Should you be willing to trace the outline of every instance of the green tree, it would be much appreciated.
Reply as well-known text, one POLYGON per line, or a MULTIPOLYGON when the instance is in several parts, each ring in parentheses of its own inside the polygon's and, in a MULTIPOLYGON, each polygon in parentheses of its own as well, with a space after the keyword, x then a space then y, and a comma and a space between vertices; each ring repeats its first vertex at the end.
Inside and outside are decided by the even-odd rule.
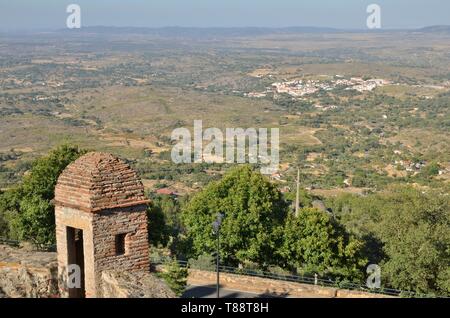
POLYGON ((161 246, 166 247, 169 241, 169 235, 167 226, 166 222, 166 218, 163 212, 161 207, 153 202, 149 206, 147 210, 148 221, 149 241, 153 246, 161 246))
POLYGON ((291 215, 288 216, 284 229, 283 246, 279 251, 284 261, 284 267, 307 274, 317 273, 324 277, 343 278, 360 281, 362 278, 362 269, 367 264, 367 260, 362 255, 363 243, 346 233, 342 227, 334 221, 328 213, 311 208, 305 208, 300 210, 298 217, 291 215))
POLYGON ((383 202, 378 195, 371 195, 363 196, 346 193, 328 200, 327 205, 332 208, 333 213, 346 230, 360 240, 364 241, 364 256, 373 264, 378 264, 386 257, 383 250, 383 245, 377 234, 378 223, 381 221, 381 210, 383 202))
POLYGON ((9 228, 8 227, 8 223, 5 215, 5 211, 2 207, 4 203, 5 205, 4 198, 3 200, 4 193, 0 191, 0 237, 8 237, 9 228))
POLYGON ((6 191, 0 204, 0 208, 8 214, 12 235, 21 240, 29 240, 38 244, 51 244, 55 242, 55 233, 54 208, 51 202, 54 196, 54 190, 58 177, 67 165, 86 152, 76 147, 67 145, 63 145, 50 152, 48 155, 38 159, 34 162, 31 169, 28 174, 24 177, 21 185, 14 189, 6 191))
POLYGON ((193 259, 194 258, 189 259, 188 263, 190 268, 204 270, 214 271, 216 268, 216 257, 210 254, 204 254, 197 257, 199 258, 193 259))
POLYGON ((16 232, 18 235, 19 239, 29 240, 39 244, 47 244, 54 243, 55 239, 54 211, 54 207, 49 200, 44 199, 38 195, 26 195, 20 202, 20 213, 16 223, 13 223, 13 226, 16 226, 16 232))
POLYGON ((421 175, 423 175, 425 177, 431 177, 435 176, 439 174, 440 167, 438 163, 434 162, 431 162, 431 163, 425 166, 422 170, 421 175))
POLYGON ((181 267, 177 261, 174 259, 167 264, 165 270, 162 274, 162 276, 170 288, 174 291, 177 296, 181 296, 186 288, 187 283, 188 269, 185 267, 181 267))
POLYGON ((450 294, 448 279, 449 275, 450 253, 450 199, 447 195, 432 191, 428 193, 409 187, 392 187, 389 192, 383 193, 382 198, 384 203, 381 210, 382 218, 378 225, 377 233, 384 244, 384 249, 387 257, 382 266, 383 274, 392 286, 399 289, 415 291, 423 293, 439 293, 450 294))
POLYGON ((16 187, 8 190, 1 194, 0 195, 0 236, 5 237, 11 239, 18 239, 18 234, 14 230, 13 223, 14 219, 13 216, 15 216, 20 207, 20 201, 22 197, 21 187, 16 187))
POLYGON ((431 293, 449 295, 450 291, 450 200, 448 192, 430 189, 422 190, 410 186, 394 185, 381 192, 363 197, 346 194, 328 202, 337 216, 345 226, 347 230, 366 241, 366 249, 365 254, 371 262, 381 265, 383 285, 407 291, 416 291, 422 293, 431 293))
POLYGON ((368 175, 367 170, 357 169, 356 169, 352 178, 352 185, 355 187, 365 187, 372 186, 368 175))
POLYGON ((180 212, 180 207, 182 202, 179 201, 179 199, 170 195, 158 195, 152 200, 155 205, 160 207, 165 217, 168 235, 172 237, 176 237, 181 227, 180 212))
POLYGON ((179 200, 179 199, 170 195, 157 195, 152 197, 152 202, 149 207, 148 211, 149 229, 149 239, 151 244, 155 246, 160 245, 164 247, 176 248, 176 243, 178 243, 178 238, 181 228, 180 211, 180 207, 183 202, 183 199, 179 200))
POLYGON ((244 165, 236 168, 227 173, 220 181, 211 183, 202 191, 196 194, 182 210, 182 219, 185 227, 187 239, 192 243, 191 256, 195 258, 204 253, 213 253, 216 249, 216 238, 212 230, 212 224, 219 212, 224 215, 220 232, 221 240, 221 258, 227 265, 235 265, 247 262, 253 262, 263 267, 276 262, 274 255, 280 240, 281 230, 286 213, 286 205, 278 189, 258 172, 254 171, 250 166, 244 165))
MULTIPOLYGON (((302 207, 311 207, 313 202, 315 198, 307 191, 304 189, 299 189, 299 206, 302 207)), ((295 205, 296 195, 296 190, 293 186, 294 190, 289 192, 288 192, 284 194, 284 199, 290 202, 294 205, 295 205)), ((295 207, 293 207, 293 210, 295 210, 295 207)))
POLYGON ((54 196, 54 190, 58 178, 60 174, 66 167, 69 164, 86 152, 85 150, 81 150, 76 146, 66 145, 62 145, 53 150, 47 155, 36 160, 33 164, 29 174, 24 177, 22 185, 23 191, 26 196, 36 195, 45 200, 52 200, 54 196))

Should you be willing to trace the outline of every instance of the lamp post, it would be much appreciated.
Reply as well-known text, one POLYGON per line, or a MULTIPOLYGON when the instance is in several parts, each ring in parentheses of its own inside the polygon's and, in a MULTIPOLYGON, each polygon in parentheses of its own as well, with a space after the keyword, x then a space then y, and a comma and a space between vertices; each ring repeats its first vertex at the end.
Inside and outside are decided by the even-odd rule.
POLYGON ((216 235, 217 239, 216 261, 217 283, 217 287, 216 285, 217 293, 217 298, 220 298, 220 294, 219 292, 220 288, 219 281, 219 270, 220 258, 219 254, 220 248, 220 228, 223 217, 223 214, 219 213, 217 214, 217 218, 213 223, 213 233, 216 235))

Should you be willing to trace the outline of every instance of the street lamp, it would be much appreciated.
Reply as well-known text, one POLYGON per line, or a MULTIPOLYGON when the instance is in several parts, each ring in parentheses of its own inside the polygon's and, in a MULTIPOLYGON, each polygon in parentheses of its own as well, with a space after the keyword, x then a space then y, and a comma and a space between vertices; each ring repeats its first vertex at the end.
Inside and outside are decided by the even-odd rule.
POLYGON ((220 290, 219 281, 219 266, 220 260, 219 256, 220 246, 220 228, 222 220, 224 216, 223 214, 219 213, 217 214, 217 218, 213 223, 213 232, 216 236, 217 238, 217 242, 216 261, 217 283, 216 290, 217 288, 217 298, 219 298, 219 288, 220 290))

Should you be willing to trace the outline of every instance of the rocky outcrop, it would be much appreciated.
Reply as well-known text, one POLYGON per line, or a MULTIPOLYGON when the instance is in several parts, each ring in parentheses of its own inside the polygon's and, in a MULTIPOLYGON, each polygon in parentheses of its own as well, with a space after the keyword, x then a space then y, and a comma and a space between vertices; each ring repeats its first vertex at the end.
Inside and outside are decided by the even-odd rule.
POLYGON ((172 298, 176 297, 173 291, 160 279, 151 273, 143 272, 134 272, 110 271, 102 271, 102 292, 104 298, 172 298))
POLYGON ((0 244, 0 297, 5 297, 16 298, 27 297, 40 298, 57 297, 58 293, 56 253, 31 251, 23 248, 19 249, 6 246, 0 244))

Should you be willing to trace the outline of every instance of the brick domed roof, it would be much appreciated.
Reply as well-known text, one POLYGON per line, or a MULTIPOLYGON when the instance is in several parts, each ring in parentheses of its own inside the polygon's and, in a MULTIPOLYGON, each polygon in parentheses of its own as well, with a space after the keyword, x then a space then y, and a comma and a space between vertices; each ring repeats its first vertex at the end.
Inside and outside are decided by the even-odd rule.
POLYGON ((96 212, 101 210, 122 207, 127 207, 141 204, 145 204, 149 202, 144 195, 144 188, 140 179, 135 171, 126 163, 120 159, 108 153, 91 152, 86 154, 67 166, 58 179, 55 191, 55 204, 74 208, 89 212, 96 212))

